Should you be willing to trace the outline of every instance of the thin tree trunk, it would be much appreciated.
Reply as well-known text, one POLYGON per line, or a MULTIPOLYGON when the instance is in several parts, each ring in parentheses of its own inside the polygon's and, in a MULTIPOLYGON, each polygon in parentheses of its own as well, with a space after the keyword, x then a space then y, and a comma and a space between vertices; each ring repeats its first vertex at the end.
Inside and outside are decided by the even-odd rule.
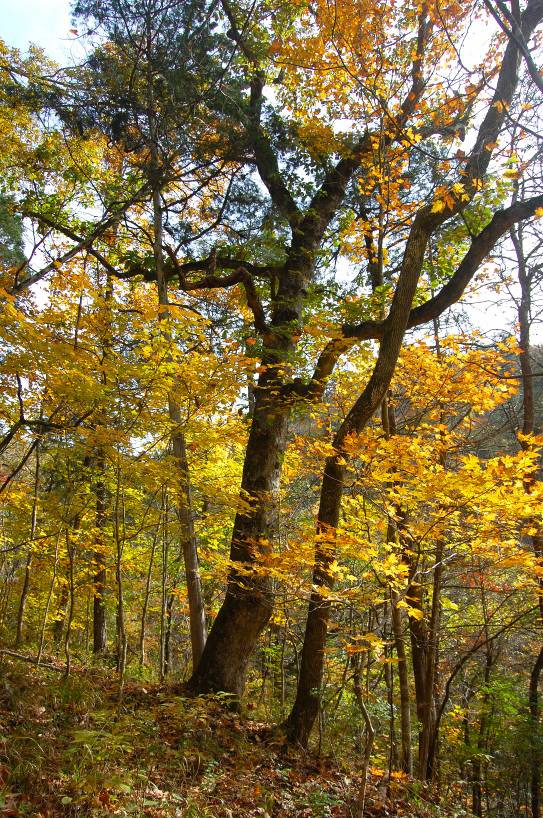
MULTIPOLYGON (((523 436, 533 434, 535 430, 535 412, 533 382, 531 338, 531 323, 532 289, 534 285, 534 273, 528 269, 524 253, 522 227, 510 229, 510 237, 515 250, 519 283, 521 290, 521 298, 517 305, 519 328, 520 353, 519 357, 521 373, 523 406, 522 427, 523 436)), ((540 730, 539 681, 543 664, 543 646, 532 668, 529 687, 529 707, 533 741, 531 752, 530 798, 532 818, 541 818, 541 766, 543 761, 539 738, 540 730)), ((543 536, 539 531, 531 538, 535 555, 540 561, 543 557, 543 536)), ((543 623, 543 579, 538 577, 538 599, 540 623, 543 623)), ((535 476, 530 476, 525 483, 527 493, 531 492, 535 476)), ((528 444, 521 439, 521 444, 524 448, 528 444)), ((518 194, 518 184, 515 190, 515 200, 518 194)), ((532 521, 536 526, 538 522, 532 521)))
POLYGON ((174 594, 172 591, 167 597, 165 617, 164 653, 164 678, 171 672, 171 646, 172 624, 172 619, 174 599, 174 594))
MULTIPOLYGON (((96 546, 94 555, 95 573, 93 579, 93 655, 97 657, 107 653, 107 615, 105 594, 107 585, 107 576, 105 552, 105 532, 107 512, 107 491, 105 479, 106 463, 104 448, 100 445, 95 453, 97 478, 96 489, 96 546)), ((113 281, 111 276, 108 272, 106 280, 104 303, 104 328, 102 342, 102 386, 107 387, 107 371, 105 366, 111 350, 111 308, 113 297, 113 281)))
POLYGON ((31 514, 30 545, 25 567, 24 580, 19 603, 14 648, 19 648, 23 640, 23 633, 24 617, 27 599, 30 588, 30 577, 33 558, 33 543, 35 535, 37 522, 39 484, 40 476, 40 448, 39 441, 35 448, 35 467, 32 510, 31 514))
POLYGON ((58 649, 60 649, 66 616, 69 596, 69 585, 64 581, 57 606, 57 611, 53 626, 53 640, 58 649))
POLYGON ((71 630, 73 619, 75 603, 74 563, 75 559, 75 546, 72 542, 69 529, 67 527, 66 532, 66 546, 68 558, 68 575, 69 583, 68 587, 69 591, 68 614, 66 629, 64 640, 64 649, 66 662, 65 671, 65 676, 68 677, 71 669, 71 661, 70 644, 71 630))
POLYGON ((383 670, 387 695, 387 702, 389 710, 389 746, 388 769, 388 779, 390 780, 391 774, 393 770, 397 769, 398 763, 398 752, 396 732, 396 724, 394 700, 394 671, 392 663, 390 662, 391 650, 387 642, 387 638, 385 633, 385 639, 384 658, 385 662, 383 670))
POLYGON ((542 646, 534 664, 530 675, 529 696, 529 703, 531 727, 531 739, 532 743, 531 754, 531 776, 530 781, 531 803, 531 810, 532 818, 540 818, 541 763, 541 752, 540 748, 541 736, 541 732, 539 720, 540 715, 539 710, 539 682, 543 665, 543 648, 542 646))
POLYGON ((145 587, 144 598, 141 617, 140 636, 139 652, 140 660, 140 666, 144 666, 145 662, 146 619, 150 595, 152 572, 160 526, 158 525, 153 538, 151 553, 148 568, 145 587))
MULTIPOLYGON (((191 487, 181 408, 171 391, 168 395, 168 408, 170 420, 172 424, 172 442, 177 471, 177 513, 180 529, 180 543, 184 561, 188 601, 193 670, 197 667, 203 652, 207 637, 207 629, 197 550, 197 543, 194 528, 192 506, 191 487)), ((163 264, 163 234, 160 192, 157 186, 153 194, 154 240, 154 250, 158 289, 159 309, 159 321, 166 322, 170 318, 168 291, 163 264)), ((163 334, 166 341, 171 343, 171 336, 168 330, 164 329, 163 334)))
POLYGON ((161 589, 161 607, 160 630, 160 681, 164 680, 165 669, 166 627, 167 601, 168 560, 169 543, 168 534, 168 500, 166 491, 164 489, 162 499, 162 566, 161 589))
POLYGON ((391 613, 394 638, 394 644, 398 661, 398 674, 400 697, 401 750, 401 769, 409 775, 412 775, 413 769, 411 741, 411 723, 410 700, 408 665, 406 653, 401 610, 398 606, 399 597, 396 591, 391 591, 391 613))
MULTIPOLYGON (((391 618, 394 643, 398 660, 398 674, 400 698, 401 752, 401 769, 409 775, 413 774, 413 765, 411 741, 411 702, 409 684, 409 672, 403 632, 403 619, 401 609, 398 605, 399 593, 391 587, 391 618)), ((383 429, 387 438, 396 434, 396 422, 395 411, 387 395, 383 401, 381 411, 383 429)), ((387 529, 387 542, 395 543, 400 533, 394 520, 390 517, 387 529)), ((400 521, 404 516, 399 508, 397 516, 400 521)))
POLYGON ((60 538, 61 538, 62 532, 60 529, 56 539, 53 572, 50 585, 45 608, 43 618, 38 651, 36 659, 37 666, 39 666, 43 651, 48 616, 52 597, 57 576, 60 538))
POLYGON ((100 448, 96 460, 96 467, 99 475, 99 479, 96 488, 96 514, 97 546, 93 558, 95 569, 93 580, 93 655, 98 656, 103 655, 107 649, 107 621, 106 616, 105 593, 107 578, 104 549, 104 533, 107 503, 106 498, 106 488, 104 479, 105 463, 104 451, 100 448))
POLYGON ((488 685, 490 680, 490 675, 493 662, 493 657, 490 642, 487 646, 484 676, 485 691, 482 698, 477 739, 476 755, 472 763, 472 811, 477 818, 482 818, 483 813, 482 804, 482 755, 485 748, 485 741, 487 728, 488 716, 487 707, 489 699, 488 685))
POLYGON ((360 664, 358 661, 355 670, 353 680, 355 697, 359 708, 363 717, 366 737, 362 761, 361 777, 361 781, 357 795, 351 808, 351 814, 352 818, 363 818, 365 806, 367 782, 367 777, 375 735, 375 731, 363 697, 360 675, 360 664))
POLYGON ((116 550, 116 573, 117 595, 117 667, 120 685, 119 694, 121 698, 124 685, 127 651, 127 640, 125 624, 124 597, 124 590, 122 576, 122 558, 126 539, 125 522, 125 508, 124 495, 121 489, 121 473, 120 462, 117 466, 117 473, 115 505, 114 531, 116 550))

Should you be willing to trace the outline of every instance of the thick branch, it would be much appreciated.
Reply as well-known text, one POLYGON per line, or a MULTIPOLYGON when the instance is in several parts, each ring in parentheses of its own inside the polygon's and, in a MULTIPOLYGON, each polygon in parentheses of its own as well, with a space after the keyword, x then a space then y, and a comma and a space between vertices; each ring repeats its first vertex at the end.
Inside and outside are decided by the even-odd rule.
MULTIPOLYGON (((412 309, 407 320, 407 329, 421 325, 438 317, 447 309, 459 300, 479 267, 492 250, 500 238, 505 235, 512 225, 533 216, 536 210, 543 207, 543 195, 513 205, 496 213, 491 221, 473 240, 469 249, 451 278, 435 296, 419 306, 412 309)), ((318 399, 322 396, 326 379, 331 373, 339 357, 351 348, 355 342, 366 340, 382 340, 389 316, 385 321, 368 320, 357 324, 346 324, 343 328, 343 336, 332 340, 327 344, 319 357, 310 384, 304 384, 299 380, 285 386, 285 392, 307 398, 318 399)))
POLYGON ((543 77, 533 59, 522 31, 517 22, 505 4, 500 0, 495 0, 497 7, 509 25, 506 24, 496 9, 489 0, 483 0, 484 4, 505 34, 516 43, 523 56, 531 78, 538 88, 543 92, 543 77))
POLYGON ((495 213, 490 223, 473 239, 470 247, 451 279, 446 283, 436 296, 412 310, 408 322, 408 329, 427 322, 436 318, 459 299, 481 264, 490 253, 500 238, 506 234, 513 224, 523 221, 533 216, 536 210, 543 207, 543 195, 540 195, 495 213))
MULTIPOLYGON (((518 82, 518 73, 520 52, 517 43, 514 39, 510 39, 505 50, 494 94, 478 133, 473 149, 464 169, 464 175, 469 182, 485 175, 488 167, 495 143, 501 131, 518 82)), ((543 0, 530 0, 521 16, 520 31, 525 41, 530 38, 535 28, 543 18, 543 0)))
POLYGON ((180 286, 182 290, 186 292, 205 289, 227 288, 235 285, 241 283, 245 290, 248 306, 252 311, 254 318, 254 324, 257 331, 264 334, 270 331, 266 319, 265 312, 253 279, 248 270, 244 267, 240 267, 228 276, 218 276, 210 274, 194 282, 180 281, 180 286))
POLYGON ((248 133, 253 151, 258 172, 271 197, 273 203, 287 220, 292 229, 296 230, 301 219, 301 213, 285 183, 279 168, 277 157, 268 138, 263 130, 261 122, 261 111, 265 78, 262 72, 257 72, 251 81, 250 100, 250 108, 251 116, 248 128, 248 133))

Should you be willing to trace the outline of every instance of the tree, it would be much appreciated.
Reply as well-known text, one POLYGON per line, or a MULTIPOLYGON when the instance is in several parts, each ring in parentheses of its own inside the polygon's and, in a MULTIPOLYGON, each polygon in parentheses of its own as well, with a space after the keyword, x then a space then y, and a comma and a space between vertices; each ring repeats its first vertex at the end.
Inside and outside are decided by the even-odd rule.
MULTIPOLYGON (((160 218, 155 218, 155 241, 135 242, 133 227, 153 199, 148 170, 159 170, 139 140, 143 132, 149 146, 151 118, 134 101, 120 109, 125 153, 92 189, 79 174, 77 196, 26 195, 21 211, 50 229, 49 242, 63 234, 70 244, 54 263, 85 251, 115 277, 154 280, 175 281, 187 298, 239 286, 253 325, 251 344, 260 361, 241 481, 241 503, 235 517, 230 554, 231 567, 225 599, 215 619, 190 687, 199 692, 221 690, 241 696, 248 662, 273 609, 273 584, 264 564, 272 552, 276 521, 275 507, 292 408, 318 400, 339 358, 364 340, 375 339, 381 348, 367 385, 333 438, 334 449, 325 466, 318 525, 322 540, 317 554, 314 585, 327 585, 340 506, 348 437, 361 431, 386 396, 407 328, 426 323, 457 300, 478 268, 512 224, 531 218, 543 204, 540 195, 492 211, 476 235, 465 234, 469 247, 435 295, 429 297, 422 276, 430 240, 450 224, 459 225, 479 203, 517 85, 519 48, 514 39, 491 53, 482 70, 466 74, 454 51, 473 8, 469 2, 446 7, 391 4, 371 12, 347 1, 332 11, 325 5, 284 7, 272 22, 266 7, 223 2, 222 7, 199 5, 191 20, 191 46, 199 56, 207 39, 202 22, 217 19, 217 35, 210 83, 196 71, 200 84, 183 132, 167 118, 166 150, 158 166, 166 175, 153 188, 170 202, 154 203, 173 246, 160 239, 160 218), (377 249, 386 270, 380 305, 370 298, 360 277, 342 288, 328 272, 332 258, 371 258, 377 249), (304 351, 305 326, 324 287, 329 317, 319 353, 310 361, 304 351), (467 156, 454 142, 470 127, 476 102, 486 110, 467 156), (84 192, 102 204, 101 218, 90 223, 77 213, 76 201, 84 192), (459 72, 446 83, 430 82, 452 59, 459 72), (350 311, 343 297, 349 288, 360 302, 350 311), (489 59, 495 79, 494 88, 485 87, 489 59), (190 170, 170 179, 169 174, 189 160, 190 170), (114 250, 107 243, 112 225, 117 232, 114 250), (353 124, 348 133, 337 126, 341 118, 353 124), (419 178, 412 177, 420 154, 419 178), (393 48, 391 38, 397 30, 401 35, 393 48)), ((318 707, 313 691, 319 687, 328 609, 316 595, 311 604, 298 699, 289 722, 293 736, 305 743, 318 707)), ((99 118, 89 123, 76 116, 88 92, 84 74, 72 70, 68 97, 58 88, 51 103, 64 119, 67 130, 104 128, 99 118)), ((543 15, 541 2, 529 0, 518 22, 528 42, 543 15)), ((161 100, 171 99, 177 86, 175 72, 157 74, 161 100)), ((14 293, 44 274, 45 267, 14 283, 14 293)), ((103 54, 116 52, 116 29, 103 54)), ((102 109, 113 139, 112 118, 102 109)))

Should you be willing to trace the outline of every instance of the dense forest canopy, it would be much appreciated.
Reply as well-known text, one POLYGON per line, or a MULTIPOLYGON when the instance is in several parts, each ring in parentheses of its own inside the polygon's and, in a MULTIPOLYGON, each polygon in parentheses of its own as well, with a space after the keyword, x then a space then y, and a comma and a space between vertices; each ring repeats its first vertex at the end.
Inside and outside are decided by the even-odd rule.
POLYGON ((6 673, 19 662, 72 672, 91 666, 117 673, 120 702, 126 684, 175 681, 184 696, 215 695, 235 708, 255 708, 290 748, 358 754, 362 784, 348 799, 350 815, 364 814, 369 768, 451 794, 476 816, 540 815, 542 746, 539 688, 543 659, 543 557, 540 321, 543 277, 542 0, 313 0, 76 0, 73 33, 86 53, 79 63, 60 67, 36 46, 24 54, 0 42, 0 380, 0 658, 6 673), (467 303, 485 304, 486 320, 477 324, 467 303))

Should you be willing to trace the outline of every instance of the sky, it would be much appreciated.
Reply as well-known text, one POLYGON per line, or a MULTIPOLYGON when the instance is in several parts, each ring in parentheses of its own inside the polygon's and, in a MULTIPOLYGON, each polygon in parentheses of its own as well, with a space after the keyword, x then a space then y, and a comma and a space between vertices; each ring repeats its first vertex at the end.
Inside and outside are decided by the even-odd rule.
POLYGON ((30 42, 43 47, 48 55, 61 64, 70 63, 70 54, 73 49, 74 36, 69 32, 72 27, 69 0, 0 0, 0 37, 10 46, 26 51, 30 42))

